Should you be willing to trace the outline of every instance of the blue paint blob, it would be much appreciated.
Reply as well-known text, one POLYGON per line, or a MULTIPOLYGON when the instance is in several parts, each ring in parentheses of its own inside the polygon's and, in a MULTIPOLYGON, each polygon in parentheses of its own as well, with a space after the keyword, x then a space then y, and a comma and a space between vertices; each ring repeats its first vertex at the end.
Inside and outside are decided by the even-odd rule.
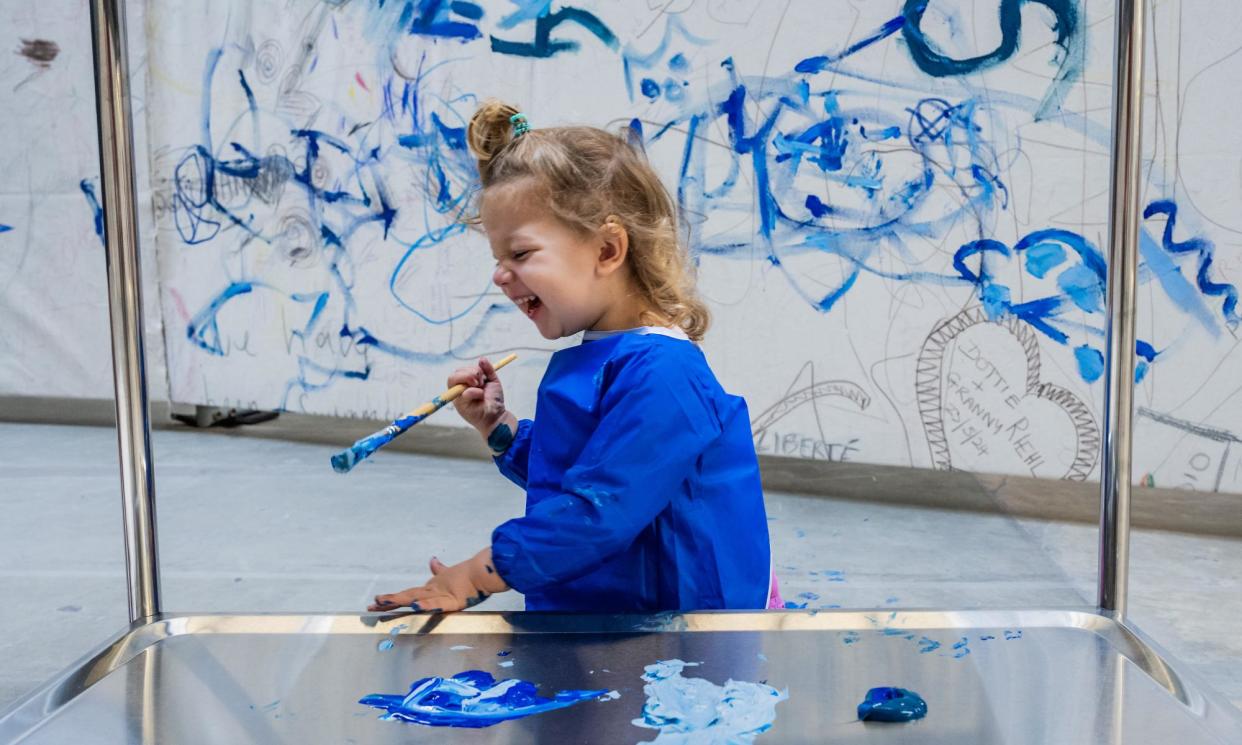
POLYGON ((394 646, 394 641, 391 639, 383 639, 377 646, 378 651, 386 651, 391 650, 394 646))
POLYGON ((414 681, 407 695, 373 694, 361 698, 358 703, 387 711, 381 719, 394 720, 436 726, 479 728, 491 726, 501 722, 568 707, 589 699, 598 699, 609 694, 607 690, 579 690, 559 691, 551 698, 538 696, 536 684, 518 679, 508 679, 497 682, 488 672, 474 670, 460 673, 449 678, 431 677, 414 681))
POLYGON ((861 637, 856 631, 848 631, 843 634, 842 638, 843 644, 850 645, 858 642, 861 637))
POLYGON ((1062 245, 1055 242, 1046 242, 1033 245, 1025 251, 1027 272, 1038 278, 1043 278, 1049 270, 1058 266, 1065 261, 1066 253, 1062 245))
POLYGON ((813 194, 808 194, 805 201, 805 205, 808 211, 815 217, 822 217, 829 214, 833 211, 830 206, 821 201, 819 197, 813 194))
POLYGON ((655 80, 648 78, 643 78, 640 84, 640 89, 643 95, 653 100, 659 97, 661 90, 661 86, 655 80))
POLYGON ((886 722, 907 722, 923 718, 927 713, 927 703, 916 693, 906 689, 891 687, 876 687, 868 691, 863 702, 858 705, 858 718, 863 721, 886 722))
POLYGON ((1087 382, 1095 382, 1101 377, 1104 369, 1104 359, 1101 352, 1085 344, 1075 348, 1074 353, 1081 377, 1087 382))
POLYGON ((0 224, 0 233, 11 231, 13 228, 10 226, 2 224, 0 224))
POLYGON ((1004 638, 1007 640, 1014 640, 1022 638, 1022 630, 1004 630, 1004 638))
POLYGON ((926 654, 934 651, 940 648, 941 644, 940 642, 933 640, 927 637, 922 637, 918 642, 920 646, 919 651, 920 654, 926 654))
POLYGON ((959 659, 970 654, 971 651, 968 646, 969 641, 967 637, 962 637, 958 642, 952 645, 954 652, 953 658, 959 659))
POLYGON ((688 70, 689 64, 683 53, 677 53, 670 58, 668 63, 670 70, 681 72, 688 70))
POLYGON ((1060 288, 1070 299, 1073 303, 1083 310, 1089 312, 1102 312, 1105 286, 1103 276, 1093 269, 1080 263, 1065 270, 1058 276, 1057 283, 1060 288))

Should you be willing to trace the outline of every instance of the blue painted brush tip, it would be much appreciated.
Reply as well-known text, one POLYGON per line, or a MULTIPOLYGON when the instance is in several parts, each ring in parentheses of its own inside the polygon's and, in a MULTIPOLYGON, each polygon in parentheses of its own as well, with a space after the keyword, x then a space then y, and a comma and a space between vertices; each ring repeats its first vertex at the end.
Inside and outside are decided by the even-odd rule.
POLYGON ((926 702, 916 692, 894 687, 877 687, 869 690, 863 702, 858 705, 858 718, 863 721, 888 722, 908 722, 925 717, 928 709, 926 702))
POLYGON ((357 462, 352 449, 343 451, 331 457, 331 463, 334 471, 338 473, 346 473, 350 471, 357 462))

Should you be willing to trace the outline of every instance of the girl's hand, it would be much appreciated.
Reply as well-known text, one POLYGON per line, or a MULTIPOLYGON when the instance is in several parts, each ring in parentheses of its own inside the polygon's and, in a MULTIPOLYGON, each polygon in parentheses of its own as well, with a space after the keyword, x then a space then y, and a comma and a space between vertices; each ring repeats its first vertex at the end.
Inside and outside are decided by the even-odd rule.
POLYGON ((377 595, 374 603, 368 606, 369 611, 389 611, 406 605, 416 611, 433 612, 446 612, 459 611, 477 604, 487 599, 490 595, 510 589, 493 567, 490 546, 466 561, 452 566, 446 566, 433 556, 430 563, 432 578, 424 585, 407 589, 397 593, 377 595))
POLYGON ((454 406, 463 419, 477 429, 485 440, 506 413, 502 384, 491 362, 485 358, 481 358, 476 365, 457 369, 447 379, 448 386, 465 385, 466 389, 454 402, 454 406))

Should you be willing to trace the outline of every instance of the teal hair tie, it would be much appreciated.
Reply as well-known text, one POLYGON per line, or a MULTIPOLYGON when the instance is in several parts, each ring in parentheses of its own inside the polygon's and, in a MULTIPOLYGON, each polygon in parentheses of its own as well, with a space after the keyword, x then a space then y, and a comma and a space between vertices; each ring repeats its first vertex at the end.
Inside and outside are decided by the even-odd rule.
POLYGON ((509 120, 513 127, 513 136, 515 139, 525 134, 530 131, 530 126, 525 114, 519 112, 511 116, 509 120))

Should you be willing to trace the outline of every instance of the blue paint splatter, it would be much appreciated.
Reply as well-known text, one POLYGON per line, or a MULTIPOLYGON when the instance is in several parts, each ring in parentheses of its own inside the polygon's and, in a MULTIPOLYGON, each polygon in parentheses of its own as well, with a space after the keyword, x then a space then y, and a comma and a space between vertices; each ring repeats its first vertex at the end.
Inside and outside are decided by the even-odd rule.
POLYGON ((858 718, 863 721, 888 722, 907 722, 922 718, 927 715, 928 708, 926 703, 919 694, 906 689, 891 687, 877 687, 869 690, 857 709, 858 718))
POLYGON ((0 233, 4 233, 13 230, 12 226, 0 224, 0 233))
POLYGON ((373 694, 361 698, 358 703, 387 711, 381 719, 394 720, 436 726, 480 728, 549 711, 566 708, 586 700, 609 696, 606 690, 575 690, 559 691, 551 698, 538 696, 536 684, 518 679, 508 679, 498 682, 487 672, 474 670, 460 673, 449 678, 431 677, 414 681, 407 695, 373 694))
POLYGON ((653 100, 659 97, 661 89, 659 84, 656 81, 649 78, 643 78, 640 84, 640 89, 643 95, 653 100))
POLYGON ((654 742, 683 743, 750 743, 760 734, 770 729, 776 718, 776 705, 788 698, 788 693, 766 684, 728 680, 723 687, 702 678, 684 678, 681 671, 698 664, 670 659, 646 666, 644 675, 646 700, 641 718, 633 720, 633 725, 658 730, 660 734, 654 742))
POLYGON ((1020 630, 1004 630, 1004 638, 1007 640, 1012 640, 1021 639, 1023 632, 1020 630))
POLYGON ((926 654, 932 652, 941 647, 941 643, 925 636, 919 639, 919 654, 926 654))
POLYGON ((955 652, 953 656, 955 659, 959 659, 971 653, 971 651, 968 646, 969 641, 967 637, 962 637, 958 642, 952 645, 952 648, 955 652))
POLYGON ((88 179, 84 179, 79 182, 79 187, 87 201, 93 215, 95 233, 103 242, 105 230, 104 214, 93 184, 88 179))
POLYGON ((395 645, 394 641, 391 639, 384 639, 378 643, 377 648, 380 651, 387 651, 393 649, 395 645))
POLYGON ((817 593, 811 592, 803 592, 797 595, 798 599, 811 600, 817 600, 821 598, 817 593))
POLYGON ((670 57, 668 64, 670 70, 678 72, 686 72, 689 68, 689 63, 683 53, 678 53, 670 57))
POLYGON ((861 637, 859 633, 854 631, 848 631, 843 634, 842 639, 843 643, 847 645, 853 644, 860 640, 861 637))
POLYGON ((1095 382, 1102 376, 1105 361, 1101 352, 1085 344, 1075 348, 1074 353, 1080 375, 1087 382, 1095 382))
POLYGON ((803 602, 799 603, 794 601, 787 601, 783 604, 785 609, 806 609, 809 603, 803 602))

